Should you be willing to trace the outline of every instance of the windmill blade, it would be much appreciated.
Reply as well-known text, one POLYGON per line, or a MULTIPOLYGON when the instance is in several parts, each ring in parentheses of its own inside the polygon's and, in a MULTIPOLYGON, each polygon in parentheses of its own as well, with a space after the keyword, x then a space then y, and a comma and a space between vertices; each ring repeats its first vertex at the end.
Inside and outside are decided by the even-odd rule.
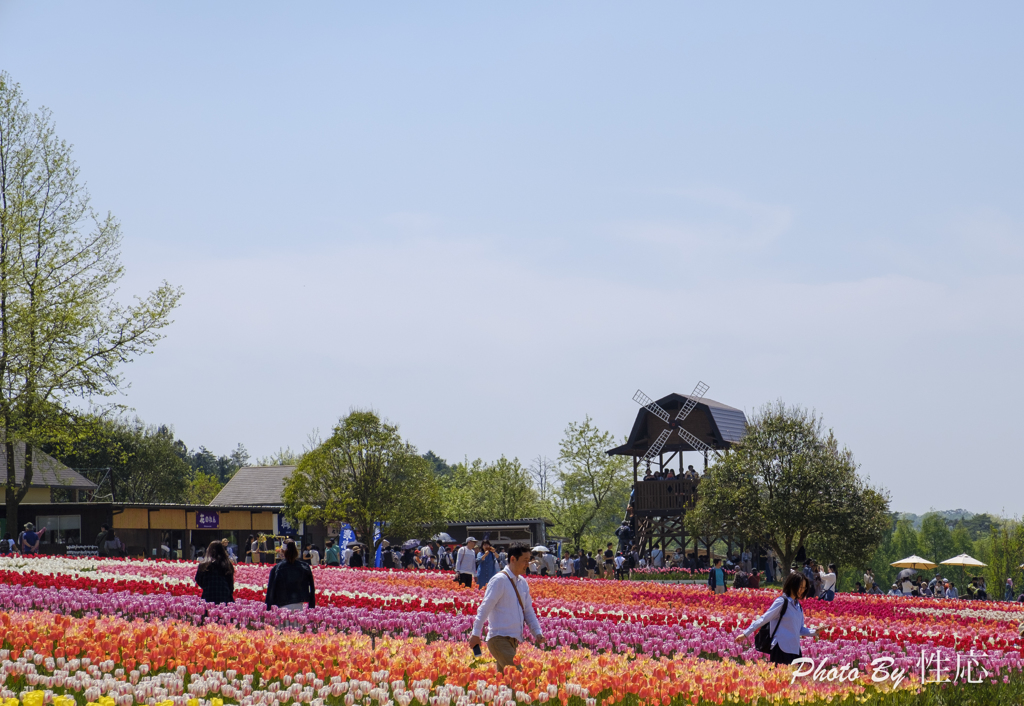
POLYGON ((698 398, 703 398, 709 388, 707 384, 700 380, 697 385, 680 410, 676 417, 676 421, 681 421, 686 418, 691 411, 696 407, 698 398))
POLYGON ((667 423, 670 422, 671 417, 666 411, 651 398, 638 389, 636 393, 633 397, 633 400, 649 411, 657 416, 667 423))
POLYGON ((695 436, 681 427, 676 430, 681 438, 695 450, 703 452, 714 451, 712 447, 699 439, 695 436))
POLYGON ((648 461, 658 455, 671 434, 671 430, 666 429, 661 432, 657 438, 651 445, 648 450, 644 455, 642 459, 644 461, 648 461))

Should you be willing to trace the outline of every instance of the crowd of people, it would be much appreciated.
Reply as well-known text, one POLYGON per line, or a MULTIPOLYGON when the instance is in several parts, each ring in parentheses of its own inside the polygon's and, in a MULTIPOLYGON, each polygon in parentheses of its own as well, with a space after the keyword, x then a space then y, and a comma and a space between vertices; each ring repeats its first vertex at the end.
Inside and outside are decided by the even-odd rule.
MULTIPOLYGON (((891 596, 932 597, 936 598, 986 600, 990 599, 986 579, 982 576, 975 576, 970 579, 961 595, 954 582, 937 572, 931 579, 914 575, 908 571, 903 571, 885 594, 891 596)), ((855 592, 882 594, 883 592, 875 581, 873 572, 869 569, 865 571, 863 582, 857 582, 855 592)), ((1024 592, 1015 596, 1012 578, 1008 577, 1003 587, 1002 600, 1024 602, 1024 592)))
POLYGON ((699 475, 692 465, 689 465, 686 471, 682 471, 677 475, 674 469, 671 468, 652 471, 649 466, 642 480, 646 481, 668 480, 685 479, 695 481, 699 480, 699 475))
POLYGON ((15 541, 10 533, 6 533, 4 537, 0 542, 0 554, 20 554, 30 556, 39 553, 39 546, 46 528, 44 527, 37 530, 32 522, 24 523, 23 530, 15 541))

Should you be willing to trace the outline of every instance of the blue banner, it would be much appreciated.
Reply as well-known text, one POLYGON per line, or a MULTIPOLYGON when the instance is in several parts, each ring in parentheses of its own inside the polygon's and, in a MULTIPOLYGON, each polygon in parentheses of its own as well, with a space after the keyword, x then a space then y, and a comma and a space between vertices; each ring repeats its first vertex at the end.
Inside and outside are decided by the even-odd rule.
POLYGON ((340 544, 342 548, 346 547, 352 542, 356 542, 356 537, 355 532, 349 523, 341 523, 340 530, 340 544))

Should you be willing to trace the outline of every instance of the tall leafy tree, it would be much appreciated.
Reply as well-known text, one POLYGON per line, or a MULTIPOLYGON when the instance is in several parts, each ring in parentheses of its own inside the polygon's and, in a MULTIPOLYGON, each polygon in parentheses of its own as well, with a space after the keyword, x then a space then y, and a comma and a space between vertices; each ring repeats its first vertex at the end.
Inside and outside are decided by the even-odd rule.
MULTIPOLYGON (((116 287, 125 272, 120 262, 121 227, 111 214, 101 215, 92 208, 69 145, 57 137, 49 110, 31 111, 19 87, 7 73, 0 72, 0 430, 10 460, 19 441, 35 448, 70 433, 69 422, 79 418, 76 402, 113 395, 124 386, 122 374, 124 364, 153 349, 179 300, 182 292, 166 283, 130 304, 120 302, 116 287)), ((33 482, 33 454, 26 454, 24 478, 18 484, 13 463, 9 464, 5 481, 7 517, 17 517, 18 507, 33 482)))
POLYGON ((216 476, 205 473, 195 471, 185 490, 185 495, 184 502, 199 505, 207 505, 213 500, 224 486, 216 476))
POLYGON ((953 545, 952 534, 946 521, 939 513, 929 512, 922 519, 919 534, 919 545, 924 557, 934 562, 940 562, 953 556, 952 551, 953 545))
POLYGON ((785 567, 790 565, 802 545, 822 560, 863 565, 883 538, 889 524, 888 497, 881 491, 868 486, 860 479, 851 451, 840 447, 830 430, 827 434, 820 418, 808 411, 779 402, 765 406, 753 417, 742 442, 734 447, 706 473, 700 485, 698 504, 687 516, 687 526, 696 534, 709 527, 727 527, 739 536, 758 538, 773 549, 785 567))
POLYGON ((603 432, 594 425, 590 417, 586 416, 583 423, 569 423, 560 444, 559 464, 557 470, 557 488, 550 492, 550 505, 557 532, 568 538, 574 547, 599 548, 603 542, 612 537, 615 529, 624 516, 632 485, 632 479, 627 457, 611 456, 605 452, 616 443, 611 432, 603 432))
POLYGON ((164 425, 148 425, 139 419, 111 419, 88 416, 77 425, 79 432, 73 439, 49 446, 45 449, 68 466, 85 470, 97 480, 107 477, 115 499, 120 502, 185 502, 190 500, 189 489, 196 475, 178 453, 179 442, 175 440, 172 428, 164 425))
POLYGON ((375 522, 382 522, 390 536, 428 536, 445 527, 439 487, 430 463, 399 435, 398 428, 371 411, 357 410, 342 418, 334 428, 332 435, 304 455, 285 485, 284 498, 287 516, 296 520, 325 523, 342 521, 350 523, 361 541, 373 544, 375 522))
POLYGON ((540 511, 539 495, 534 487, 528 470, 523 467, 517 458, 509 459, 503 456, 497 461, 489 465, 480 459, 456 464, 440 479, 445 519, 452 521, 469 520, 516 519, 536 516, 540 511))
POLYGON ((892 544, 894 551, 893 562, 910 556, 920 554, 919 537, 912 524, 908 519, 899 519, 893 534, 892 544))
MULTIPOLYGON (((970 554, 974 549, 974 542, 971 536, 970 531, 964 522, 958 522, 951 535, 952 543, 952 551, 954 556, 964 553, 970 554)), ((937 561, 942 561, 942 559, 937 559, 937 561)))

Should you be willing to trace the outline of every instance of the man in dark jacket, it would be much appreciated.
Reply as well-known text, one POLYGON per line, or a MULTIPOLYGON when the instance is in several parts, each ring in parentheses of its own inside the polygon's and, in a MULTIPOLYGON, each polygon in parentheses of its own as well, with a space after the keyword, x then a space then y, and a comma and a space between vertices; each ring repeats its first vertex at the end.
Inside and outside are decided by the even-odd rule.
POLYGON ((273 568, 270 574, 266 596, 267 610, 274 606, 300 611, 305 603, 310 608, 315 608, 315 590, 312 570, 308 565, 298 560, 298 549, 293 541, 288 541, 283 549, 284 560, 273 568))

